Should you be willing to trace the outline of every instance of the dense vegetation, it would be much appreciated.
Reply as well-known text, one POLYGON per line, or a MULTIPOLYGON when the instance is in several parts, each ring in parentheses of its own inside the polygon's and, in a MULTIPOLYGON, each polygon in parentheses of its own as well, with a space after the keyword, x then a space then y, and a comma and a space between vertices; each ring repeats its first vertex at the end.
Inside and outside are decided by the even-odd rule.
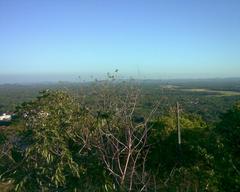
MULTIPOLYGON (((194 113, 199 115, 206 121, 210 123, 218 121, 221 113, 225 112, 235 103, 240 99, 240 79, 211 79, 207 80, 146 80, 127 82, 135 85, 141 90, 141 94, 138 103, 142 113, 148 114, 154 106, 154 101, 161 101, 161 110, 156 111, 161 114, 166 113, 171 106, 175 105, 178 100, 181 104, 182 110, 187 113, 194 113), (205 89, 207 91, 195 91, 193 90, 205 89), (222 93, 217 91, 225 91, 226 95, 222 93), (235 91, 238 94, 234 94, 235 91)), ((39 91, 48 89, 53 90, 61 90, 70 92, 74 95, 78 95, 81 91, 83 89, 90 91, 92 87, 91 83, 72 83, 60 82, 62 83, 50 84, 31 84, 27 85, 11 84, 6 84, 0 85, 0 114, 9 111, 14 111, 17 105, 32 100, 38 96, 39 91)))
POLYGON ((41 92, 35 100, 30 98, 16 108, 17 118, 11 126, 1 131, 0 138, 1 142, 0 173, 3 187, 7 190, 26 191, 170 191, 229 191, 236 192, 240 190, 240 104, 234 102, 239 100, 239 96, 216 96, 217 93, 183 91, 183 87, 172 88, 161 86, 161 89, 154 83, 145 82, 140 86, 135 83, 113 81, 105 81, 83 86, 77 92, 74 86, 65 90, 54 87, 54 89, 41 92), (180 122, 182 133, 182 145, 177 145, 177 124, 175 104, 177 100, 181 103, 180 122))

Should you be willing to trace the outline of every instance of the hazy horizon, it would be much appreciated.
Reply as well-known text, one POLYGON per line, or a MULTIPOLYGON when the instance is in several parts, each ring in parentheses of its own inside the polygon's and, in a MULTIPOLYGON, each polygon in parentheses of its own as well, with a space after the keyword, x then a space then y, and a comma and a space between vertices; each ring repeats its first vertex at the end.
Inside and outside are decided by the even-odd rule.
POLYGON ((125 78, 131 77, 136 78, 160 78, 215 78, 240 77, 240 10, 240 0, 203 0, 199 1, 185 0, 145 0, 120 1, 102 0, 83 1, 73 0, 66 1, 62 0, 44 0, 38 1, 26 0, 22 1, 16 0, 0 0, 0 83, 4 83, 60 81, 79 81, 79 76, 84 80, 95 78, 102 78, 109 72, 119 69, 121 76, 125 78))
MULTIPOLYGON (((75 83, 76 82, 82 83, 80 82, 87 82, 96 80, 103 80, 107 79, 107 73, 98 74, 96 73, 94 74, 26 74, 5 74, 0 76, 0 84, 18 84, 45 83, 71 82, 75 83)), ((172 80, 177 79, 181 80, 181 79, 189 80, 193 80, 218 79, 240 79, 240 77, 238 76, 229 76, 219 75, 219 76, 199 74, 200 75, 184 74, 149 74, 147 75, 125 74, 118 73, 116 78, 120 80, 123 79, 148 80, 172 80)))

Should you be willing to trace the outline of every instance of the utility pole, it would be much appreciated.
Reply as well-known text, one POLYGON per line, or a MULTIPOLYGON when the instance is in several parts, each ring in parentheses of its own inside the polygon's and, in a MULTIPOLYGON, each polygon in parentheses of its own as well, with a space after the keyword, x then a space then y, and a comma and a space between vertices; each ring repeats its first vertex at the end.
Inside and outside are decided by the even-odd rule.
POLYGON ((178 101, 176 106, 177 110, 177 125, 178 139, 178 144, 180 147, 181 143, 181 135, 180 120, 180 112, 179 105, 178 101))
POLYGON ((181 134, 180 119, 180 109, 179 104, 177 101, 176 108, 177 124, 177 132, 178 138, 177 153, 178 153, 177 158, 179 164, 181 164, 182 160, 182 156, 181 143, 181 134))

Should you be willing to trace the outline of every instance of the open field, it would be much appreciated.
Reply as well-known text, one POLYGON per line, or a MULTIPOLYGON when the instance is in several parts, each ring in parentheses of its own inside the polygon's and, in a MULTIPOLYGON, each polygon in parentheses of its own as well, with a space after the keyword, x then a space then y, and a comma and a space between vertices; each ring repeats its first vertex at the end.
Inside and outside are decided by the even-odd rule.
POLYGON ((183 91, 197 92, 210 93, 215 94, 212 96, 219 96, 217 97, 228 96, 240 96, 240 92, 234 91, 227 91, 217 90, 213 90, 200 88, 196 88, 194 89, 180 89, 183 91))

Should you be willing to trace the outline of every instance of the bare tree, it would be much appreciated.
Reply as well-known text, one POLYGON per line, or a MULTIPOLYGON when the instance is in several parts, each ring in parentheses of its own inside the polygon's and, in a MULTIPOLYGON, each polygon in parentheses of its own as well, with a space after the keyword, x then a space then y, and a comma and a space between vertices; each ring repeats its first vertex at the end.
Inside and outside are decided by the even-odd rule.
POLYGON ((114 188, 117 190, 124 190, 130 191, 134 190, 141 191, 146 191, 152 178, 146 169, 146 164, 149 148, 148 143, 149 121, 151 117, 157 109, 158 105, 154 108, 147 118, 139 122, 136 121, 135 116, 140 90, 136 89, 127 89, 124 95, 117 94, 117 88, 113 86, 109 89, 105 89, 101 94, 98 94, 99 98, 97 120, 96 124, 97 126, 95 147, 99 150, 101 159, 103 161, 104 165, 114 180, 114 188))

